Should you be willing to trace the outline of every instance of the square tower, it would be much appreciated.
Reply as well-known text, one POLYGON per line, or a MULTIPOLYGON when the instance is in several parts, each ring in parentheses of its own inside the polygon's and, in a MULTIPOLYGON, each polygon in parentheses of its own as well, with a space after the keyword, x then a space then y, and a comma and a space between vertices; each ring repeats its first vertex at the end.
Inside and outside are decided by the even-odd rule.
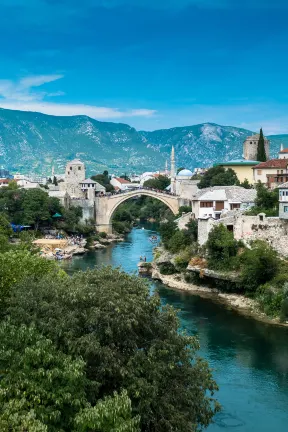
POLYGON ((83 198, 83 193, 81 189, 81 184, 85 179, 86 175, 85 164, 78 159, 75 159, 67 163, 65 171, 65 190, 71 197, 76 198, 83 198))
MULTIPOLYGON (((255 161, 257 160, 257 156, 258 144, 260 136, 259 134, 256 134, 246 138, 243 145, 243 151, 244 159, 249 161, 250 160, 255 161)), ((269 158, 270 142, 265 136, 264 138, 264 142, 266 157, 267 161, 269 158)))

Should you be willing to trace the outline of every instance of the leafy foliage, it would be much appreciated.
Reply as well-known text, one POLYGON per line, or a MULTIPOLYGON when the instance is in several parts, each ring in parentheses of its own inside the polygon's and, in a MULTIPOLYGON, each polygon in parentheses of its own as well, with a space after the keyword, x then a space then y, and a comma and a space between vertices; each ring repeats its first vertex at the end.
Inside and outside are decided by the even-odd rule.
POLYGON ((0 326, 0 361, 1 369, 0 392, 0 429, 6 431, 14 430, 24 431, 23 425, 30 419, 32 423, 28 430, 59 431, 70 431, 74 416, 85 403, 85 389, 86 381, 83 360, 75 360, 55 348, 50 340, 40 335, 34 327, 16 326, 4 321, 0 326))
POLYGON ((110 179, 109 174, 107 170, 106 170, 102 173, 104 174, 98 174, 91 177, 91 179, 97 182, 106 188, 106 192, 110 192, 114 191, 114 189, 113 185, 110 184, 110 179))
POLYGON ((250 209, 246 214, 251 215, 256 215, 260 213, 264 213, 268 216, 274 216, 278 215, 278 207, 279 193, 277 189, 269 190, 259 181, 256 186, 257 196, 255 202, 255 206, 250 209))
POLYGON ((238 242, 234 238, 233 233, 227 230, 226 226, 220 223, 219 225, 214 226, 214 228, 210 231, 206 245, 208 254, 208 266, 213 269, 224 270, 231 269, 235 263, 230 258, 236 257, 238 249, 238 242))
POLYGON ((143 186, 149 188, 160 190, 165 190, 170 184, 170 180, 167 176, 159 175, 158 177, 154 179, 150 179, 146 181, 145 181, 143 186))
POLYGON ((4 312, 6 305, 11 293, 12 286, 23 281, 25 279, 29 277, 37 281, 45 276, 54 277, 58 274, 64 277, 65 273, 61 271, 55 262, 46 260, 36 255, 32 255, 28 250, 10 250, 5 253, 0 253, 0 315, 4 312))
POLYGON ((246 292, 255 292, 258 287, 263 284, 273 279, 276 275, 279 269, 279 260, 275 251, 264 242, 257 241, 253 246, 252 249, 246 249, 241 256, 241 260, 242 268, 241 274, 242 284, 246 292))
POLYGON ((90 407, 83 410, 77 415, 75 420, 76 428, 75 432, 86 432, 90 431, 101 432, 140 432, 140 417, 138 416, 132 418, 132 410, 131 401, 128 396, 126 391, 124 391, 119 395, 115 391, 113 397, 107 397, 97 403, 95 407, 90 407))
POLYGON ((221 166, 216 166, 207 170, 201 178, 200 182, 198 184, 198 188, 201 189, 208 187, 215 186, 222 186, 239 185, 239 181, 237 176, 234 170, 230 168, 226 169, 221 166))
POLYGON ((10 319, 17 325, 29 325, 33 321, 38 331, 53 342, 57 349, 73 357, 82 357, 86 364, 85 372, 89 383, 86 390, 87 401, 93 405, 103 398, 125 388, 132 403, 133 413, 141 417, 140 430, 163 432, 174 430, 186 432, 208 426, 218 406, 212 396, 217 388, 207 364, 197 357, 198 343, 195 338, 187 336, 179 331, 179 321, 172 307, 161 307, 158 297, 150 297, 148 287, 144 281, 135 276, 131 276, 111 268, 79 273, 68 279, 45 278, 39 281, 24 281, 13 289, 9 311, 10 319))

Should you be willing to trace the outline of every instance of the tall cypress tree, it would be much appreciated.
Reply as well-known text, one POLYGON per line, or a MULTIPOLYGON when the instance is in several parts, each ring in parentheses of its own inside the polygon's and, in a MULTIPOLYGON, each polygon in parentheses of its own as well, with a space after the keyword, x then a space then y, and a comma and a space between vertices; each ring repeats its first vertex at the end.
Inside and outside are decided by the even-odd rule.
POLYGON ((260 135, 258 143, 257 154, 257 161, 261 162, 265 162, 267 159, 266 155, 265 146, 264 137, 262 127, 260 130, 260 135))

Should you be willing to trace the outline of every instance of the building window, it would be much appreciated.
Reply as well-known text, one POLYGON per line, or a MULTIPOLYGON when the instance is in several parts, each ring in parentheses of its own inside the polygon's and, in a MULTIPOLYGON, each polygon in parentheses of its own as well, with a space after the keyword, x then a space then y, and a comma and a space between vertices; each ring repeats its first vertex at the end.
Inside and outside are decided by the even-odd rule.
POLYGON ((281 170, 281 174, 283 174, 283 170, 281 170))
POLYGON ((252 140, 250 143, 251 144, 253 144, 252 140))
POLYGON ((213 201, 206 201, 208 202, 201 201, 200 204, 200 208, 214 207, 213 206, 213 201))
POLYGON ((224 209, 224 201, 216 201, 216 211, 220 211, 224 209))
POLYGON ((257 175, 262 175, 262 170, 257 170, 257 175))
POLYGON ((69 170, 67 174, 70 175, 70 171, 69 170))
POLYGON ((70 171, 72 171, 72 167, 70 165, 70 171))
POLYGON ((79 172, 81 169, 80 165, 78 168, 79 172))
POLYGON ((241 204, 239 203, 232 203, 230 204, 231 210, 238 209, 239 209, 241 204))
POLYGON ((284 213, 288 213, 288 206, 284 206, 284 213))

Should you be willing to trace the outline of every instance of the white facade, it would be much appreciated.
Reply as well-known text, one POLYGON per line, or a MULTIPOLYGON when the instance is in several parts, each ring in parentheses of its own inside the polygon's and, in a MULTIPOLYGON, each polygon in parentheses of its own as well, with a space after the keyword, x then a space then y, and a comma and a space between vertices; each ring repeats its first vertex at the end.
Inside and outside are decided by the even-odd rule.
POLYGON ((117 178, 119 177, 112 176, 110 183, 116 190, 120 190, 125 191, 132 190, 136 189, 140 187, 140 184, 138 183, 132 183, 122 178, 117 178))
POLYGON ((207 218, 211 217, 217 219, 226 212, 233 210, 243 210, 253 206, 256 198, 256 189, 247 189, 237 186, 216 186, 200 190, 192 200, 192 211, 196 218, 207 218))
POLYGON ((17 185, 22 188, 27 189, 41 188, 40 184, 36 182, 32 182, 26 179, 22 179, 17 181, 17 185))

